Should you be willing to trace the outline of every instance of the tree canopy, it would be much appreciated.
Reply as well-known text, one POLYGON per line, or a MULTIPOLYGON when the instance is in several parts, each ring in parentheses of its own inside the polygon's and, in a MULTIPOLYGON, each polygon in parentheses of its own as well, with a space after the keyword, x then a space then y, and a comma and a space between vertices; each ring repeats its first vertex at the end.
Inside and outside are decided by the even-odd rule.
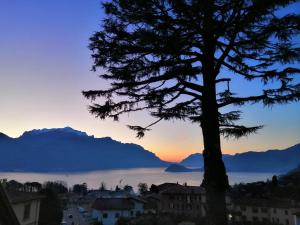
POLYGON ((294 63, 298 62, 300 53, 299 45, 295 43, 295 38, 299 33, 299 14, 279 14, 279 10, 296 1, 282 0, 268 0, 264 1, 246 0, 222 0, 208 1, 186 0, 151 0, 147 1, 133 0, 114 0, 103 3, 106 16, 103 21, 102 30, 96 33, 91 37, 90 48, 93 52, 92 56, 94 63, 93 69, 104 68, 106 72, 100 76, 110 81, 111 87, 105 90, 92 90, 83 92, 84 96, 96 102, 90 106, 90 112, 101 119, 110 118, 118 120, 120 115, 125 113, 146 110, 156 119, 153 123, 145 126, 135 125, 128 126, 137 132, 137 136, 142 137, 151 126, 162 120, 179 119, 201 124, 204 84, 207 68, 212 68, 209 75, 216 88, 217 104, 220 133, 227 137, 240 137, 256 131, 262 126, 247 127, 239 124, 241 111, 231 109, 230 105, 241 106, 247 103, 261 103, 267 106, 300 100, 300 85, 294 79, 294 75, 299 74, 300 70, 294 63), (231 88, 231 82, 240 82, 240 78, 250 81, 261 81, 263 86, 260 93, 245 96, 240 93, 235 93, 231 88), (105 100, 95 101, 99 98, 105 100))
POLYGON ((216 225, 227 225, 225 193, 228 186, 228 179, 222 157, 220 135, 238 138, 256 132, 262 125, 247 126, 240 123, 242 106, 246 104, 261 103, 266 106, 291 102, 300 100, 300 85, 295 78, 300 72, 297 66, 300 57, 300 45, 296 42, 300 29, 300 14, 279 11, 298 1, 288 0, 131 0, 112 0, 103 3, 106 16, 103 21, 101 30, 95 33, 90 40, 90 47, 94 61, 93 70, 102 72, 100 77, 110 82, 108 89, 84 91, 83 95, 94 103, 88 108, 92 114, 102 119, 111 118, 117 121, 122 114, 147 110, 155 120, 147 125, 128 125, 129 128, 137 132, 137 137, 143 137, 145 132, 152 126, 163 120, 186 120, 200 125, 202 129, 204 149, 204 178, 202 184, 206 189, 209 224, 216 225), (256 92, 236 90, 232 87, 241 84, 241 81, 248 81, 256 87, 256 92))

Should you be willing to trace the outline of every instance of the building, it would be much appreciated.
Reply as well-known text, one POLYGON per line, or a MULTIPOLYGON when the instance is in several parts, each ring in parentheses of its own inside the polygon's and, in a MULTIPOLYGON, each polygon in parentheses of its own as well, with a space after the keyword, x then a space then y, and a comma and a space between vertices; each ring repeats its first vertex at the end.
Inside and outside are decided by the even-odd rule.
POLYGON ((133 190, 134 189, 131 189, 127 190, 119 190, 115 191, 109 190, 97 190, 89 191, 85 197, 96 199, 97 198, 117 198, 128 197, 132 197, 136 196, 136 195, 133 190))
POLYGON ((115 224, 119 218, 133 218, 140 215, 145 212, 144 211, 144 206, 145 202, 142 200, 138 198, 129 197, 125 198, 126 197, 123 197, 119 198, 97 198, 92 206, 92 218, 98 221, 103 223, 103 225, 115 225, 115 224))
POLYGON ((199 186, 193 186, 181 185, 178 184, 174 185, 164 185, 168 188, 159 192, 160 197, 160 201, 158 205, 158 211, 164 213, 168 213, 180 215, 184 215, 196 217, 202 217, 206 215, 205 203, 206 201, 205 192, 203 188, 199 186))
POLYGON ((158 193, 172 187, 181 186, 183 186, 178 183, 179 182, 175 183, 171 183, 165 182, 167 183, 163 183, 159 185, 153 185, 158 193))
POLYGON ((142 198, 145 202, 144 207, 144 213, 147 214, 154 214, 158 213, 158 208, 160 201, 160 195, 156 193, 149 193, 149 194, 142 196, 142 198))
POLYGON ((300 211, 300 206, 296 203, 294 201, 278 199, 242 199, 238 200, 235 200, 230 211, 230 216, 232 220, 239 222, 254 222, 271 223, 285 225, 299 225, 294 221, 296 221, 295 217, 297 217, 294 213, 300 211))
POLYGON ((294 214, 294 219, 295 225, 300 225, 300 211, 296 212, 294 214))
POLYGON ((16 216, 18 220, 20 225, 38 225, 40 208, 40 201, 43 197, 37 193, 25 192, 20 192, 14 191, 16 192, 7 192, 9 201, 16 216))
POLYGON ((0 181, 0 225, 8 225, 6 224, 13 225, 20 225, 20 224, 12 208, 5 191, 0 181))

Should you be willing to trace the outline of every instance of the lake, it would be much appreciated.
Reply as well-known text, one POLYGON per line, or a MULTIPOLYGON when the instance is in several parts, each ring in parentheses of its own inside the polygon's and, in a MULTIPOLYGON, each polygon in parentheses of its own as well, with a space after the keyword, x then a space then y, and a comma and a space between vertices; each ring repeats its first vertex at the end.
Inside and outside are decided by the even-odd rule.
MULTIPOLYGON (((34 181, 42 183, 46 181, 65 181, 68 185, 70 187, 75 184, 86 182, 89 188, 99 188, 101 183, 104 182, 107 188, 115 188, 116 185, 123 186, 127 184, 131 185, 136 189, 138 183, 143 182, 147 183, 150 187, 151 184, 160 184, 166 182, 177 182, 181 184, 186 183, 189 185, 200 185, 203 178, 203 172, 173 173, 169 173, 164 171, 165 168, 138 168, 133 169, 111 170, 106 170, 78 173, 40 173, 18 172, 0 172, 0 180, 5 178, 9 180, 13 179, 23 183, 29 181, 33 182, 34 181)), ((230 184, 232 185, 237 183, 246 182, 265 181, 272 178, 273 173, 262 173, 240 172, 229 172, 228 175, 230 184)))

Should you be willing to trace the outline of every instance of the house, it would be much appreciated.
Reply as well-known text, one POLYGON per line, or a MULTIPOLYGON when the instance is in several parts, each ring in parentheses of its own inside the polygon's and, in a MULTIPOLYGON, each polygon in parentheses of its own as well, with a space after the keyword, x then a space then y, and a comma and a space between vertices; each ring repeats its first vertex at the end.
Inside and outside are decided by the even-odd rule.
POLYGON ((95 198, 93 199, 98 198, 115 197, 115 198, 128 197, 132 197, 136 196, 136 195, 133 190, 134 189, 129 189, 131 190, 119 190, 115 191, 109 190, 95 190, 89 191, 86 197, 95 198))
POLYGON ((160 195, 156 193, 150 193, 146 195, 143 195, 141 198, 145 201, 144 208, 144 213, 147 214, 153 214, 158 213, 158 208, 160 201, 160 195))
POLYGON ((276 199, 240 199, 234 201, 231 209, 230 210, 230 217, 233 221, 240 222, 256 222, 271 223, 285 225, 299 225, 295 221, 295 212, 300 211, 300 205, 295 202, 290 200, 276 199))
POLYGON ((300 225, 300 211, 296 212, 294 214, 294 219, 295 225, 300 225))
POLYGON ((205 195, 205 191, 202 187, 198 186, 193 186, 181 185, 175 184, 177 185, 165 185, 167 188, 163 190, 159 193, 160 197, 160 201, 158 207, 158 211, 164 213, 168 213, 180 215, 184 215, 198 217, 202 217, 206 215, 205 205, 206 199, 205 195))
POLYGON ((155 190, 156 188, 157 192, 160 192, 172 187, 181 186, 183 186, 178 183, 179 182, 175 183, 171 183, 165 182, 167 183, 163 183, 161 184, 156 186, 155 184, 155 190))
POLYGON ((0 225, 5 225, 9 224, 10 225, 20 225, 20 224, 13 210, 9 201, 6 193, 3 187, 2 188, 2 184, 0 181, 0 225))
POLYGON ((20 225, 38 225, 40 208, 40 202, 42 198, 41 194, 36 193, 26 192, 13 191, 15 192, 8 191, 7 193, 9 201, 16 216, 18 220, 20 225))
POLYGON ((114 197, 110 198, 97 198, 93 204, 92 207, 92 218, 98 221, 103 223, 103 225, 115 225, 115 224, 119 218, 133 218, 140 215, 140 214, 144 213, 144 201, 138 198, 130 197, 114 197))

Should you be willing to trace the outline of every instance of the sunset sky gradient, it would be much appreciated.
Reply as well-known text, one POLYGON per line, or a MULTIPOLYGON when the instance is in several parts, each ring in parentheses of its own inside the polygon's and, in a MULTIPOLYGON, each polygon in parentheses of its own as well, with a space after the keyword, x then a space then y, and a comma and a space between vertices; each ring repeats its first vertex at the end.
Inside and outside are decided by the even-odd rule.
MULTIPOLYGON (((97 137, 110 136, 114 139, 124 142, 134 142, 155 153, 164 160, 177 161, 192 153, 201 152, 203 148, 201 130, 199 126, 181 121, 164 122, 156 126, 140 140, 135 137, 135 133, 127 129, 126 124, 136 124, 145 125, 153 120, 144 112, 121 117, 120 122, 102 121, 89 114, 87 107, 90 102, 82 97, 81 90, 98 89, 107 87, 107 83, 97 77, 97 73, 91 72, 92 62, 88 48, 89 38, 95 31, 99 30, 103 14, 99 0, 53 0, 49 1, 31 0, 1 0, 0 13, 0 105, 0 131, 12 137, 19 137, 24 131, 39 128, 63 127, 68 126, 84 131, 97 137)), ((222 140, 223 153, 233 153, 254 150, 258 151, 276 148, 285 148, 300 142, 300 102, 271 108, 267 108, 260 105, 252 105, 243 107, 243 123, 247 125, 265 124, 265 126, 258 134, 238 140, 222 140)), ((242 81, 232 86, 235 92, 258 90, 256 85, 242 81)), ((297 7, 292 7, 288 10, 297 10, 297 7)))

